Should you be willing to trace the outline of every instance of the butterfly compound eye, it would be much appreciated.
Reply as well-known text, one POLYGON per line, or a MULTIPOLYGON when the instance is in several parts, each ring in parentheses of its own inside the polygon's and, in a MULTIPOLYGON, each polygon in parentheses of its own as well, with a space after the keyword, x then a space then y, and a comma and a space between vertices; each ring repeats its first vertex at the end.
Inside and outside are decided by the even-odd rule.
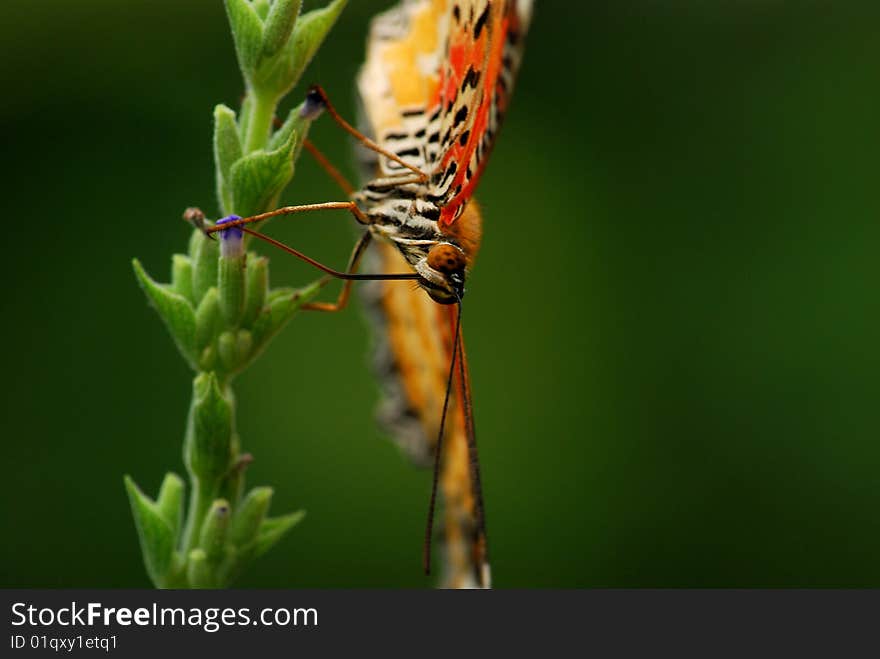
POLYGON ((448 243, 440 243, 431 248, 427 257, 428 265, 435 270, 444 274, 448 275, 463 271, 466 265, 464 253, 458 248, 448 243))

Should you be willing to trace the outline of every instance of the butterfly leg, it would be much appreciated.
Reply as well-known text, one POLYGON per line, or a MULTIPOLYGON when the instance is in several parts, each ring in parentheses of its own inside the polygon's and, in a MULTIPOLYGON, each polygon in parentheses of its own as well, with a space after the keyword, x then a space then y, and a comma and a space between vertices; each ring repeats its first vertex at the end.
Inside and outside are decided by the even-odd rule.
MULTIPOLYGON (((315 302, 306 304, 301 307, 302 310, 318 311, 331 313, 343 310, 347 305, 354 280, 348 279, 343 282, 342 288, 335 302, 330 303, 326 302, 315 302)), ((350 256, 348 264, 346 268, 346 273, 351 274, 356 273, 363 255, 372 238, 370 231, 365 231, 354 247, 350 256)), ((328 281, 332 278, 328 275, 324 278, 328 281)))
POLYGON ((329 160, 309 139, 305 139, 302 144, 318 163, 336 183, 345 194, 350 197, 355 194, 355 188, 336 167, 331 164, 329 160))
POLYGON ((418 182, 426 182, 429 178, 428 174, 408 163, 395 154, 385 149, 380 145, 364 135, 343 119, 332 105, 326 93, 321 86, 315 85, 310 88, 306 100, 306 107, 311 109, 315 116, 322 110, 326 110, 333 120, 345 131, 351 135, 367 148, 376 152, 397 163, 416 174, 418 182))
POLYGON ((293 248, 275 239, 246 227, 247 225, 281 215, 293 214, 313 210, 349 210, 361 224, 369 224, 370 220, 358 207, 354 201, 347 202, 333 202, 285 207, 254 216, 227 221, 220 225, 207 226, 204 221, 204 214, 196 209, 187 209, 184 217, 210 237, 213 233, 220 232, 239 226, 243 232, 270 244, 314 266, 327 274, 324 283, 330 282, 330 278, 342 279, 345 283, 335 303, 311 303, 304 305, 302 309, 329 312, 341 311, 347 305, 353 280, 416 280, 421 277, 415 272, 392 274, 358 274, 356 271, 365 250, 372 238, 370 230, 365 231, 354 247, 345 272, 338 271, 324 265, 293 248))
MULTIPOLYGON (((360 273, 335 270, 317 261, 297 250, 271 237, 248 228, 242 228, 243 232, 270 244, 310 264, 333 278, 354 281, 372 281, 376 280, 399 281, 405 280, 412 281, 421 279, 420 275, 414 272, 398 273, 360 274, 360 273)), ((359 258, 359 252, 365 247, 370 238, 363 237, 359 240, 365 243, 361 248, 356 247, 353 257, 359 258)), ((220 228, 224 228, 228 225, 224 225, 220 228)), ((232 225, 232 221, 227 224, 232 225)))
POLYGON ((282 207, 265 213, 225 222, 221 225, 207 226, 202 219, 201 223, 194 222, 186 214, 184 218, 189 220, 210 237, 213 233, 262 221, 279 216, 296 214, 309 211, 326 210, 347 210, 352 213, 356 220, 362 224, 370 224, 371 220, 363 213, 354 201, 347 201, 343 202, 329 202, 282 207))
POLYGON ((244 232, 276 247, 314 266, 327 274, 322 283, 327 283, 333 278, 344 280, 343 288, 335 303, 310 303, 302 306, 303 310, 311 310, 329 312, 340 311, 346 307, 353 281, 392 280, 405 280, 412 281, 421 278, 418 274, 413 272, 394 274, 360 274, 356 271, 365 250, 372 239, 372 235, 369 230, 365 231, 354 247, 345 272, 337 271, 322 264, 291 247, 266 235, 243 227, 244 232))

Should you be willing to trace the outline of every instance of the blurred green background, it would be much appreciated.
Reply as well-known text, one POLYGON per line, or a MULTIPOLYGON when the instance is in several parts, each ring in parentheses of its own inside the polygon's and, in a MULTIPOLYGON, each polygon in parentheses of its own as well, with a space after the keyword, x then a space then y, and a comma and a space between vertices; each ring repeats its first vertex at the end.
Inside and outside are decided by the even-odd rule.
MULTIPOLYGON (((880 586, 880 295, 877 155, 880 151, 880 4, 846 2, 539 2, 514 104, 481 188, 487 234, 465 307, 496 586, 880 586)), ((127 472, 152 494, 167 469, 182 473, 181 443, 192 378, 131 275, 131 256, 166 281, 172 252, 184 251, 189 233, 179 214, 189 204, 214 212, 210 111, 217 101, 237 106, 242 89, 221 2, 16 0, 0 5, 0 59, 4 243, 2 444, 0 586, 147 587, 122 481, 127 472)), ((307 508, 307 520, 242 578, 240 587, 426 586, 418 565, 430 477, 409 467, 372 421, 378 390, 367 365, 368 332, 358 307, 338 316, 300 315, 237 384, 242 445, 256 456, 248 482, 276 487, 275 512, 307 508)), ((369 17, 390 2, 353 0, 303 80, 322 82, 346 116, 355 114, 354 87, 369 17)), ((331 264, 343 265, 352 241, 351 219, 341 213, 273 224, 271 233, 331 264)), ((338 199, 336 188, 304 157, 286 199, 292 203, 338 199)), ((350 141, 324 119, 312 137, 335 161, 354 175, 350 141)), ((271 253, 275 285, 306 283, 314 273, 292 259, 271 253)))

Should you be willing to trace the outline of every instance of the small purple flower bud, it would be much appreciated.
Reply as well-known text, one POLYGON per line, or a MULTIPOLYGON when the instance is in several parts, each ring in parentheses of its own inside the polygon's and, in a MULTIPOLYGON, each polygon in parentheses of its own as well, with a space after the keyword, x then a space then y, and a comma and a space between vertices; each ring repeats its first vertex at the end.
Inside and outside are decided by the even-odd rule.
POLYGON ((300 118, 310 121, 317 119, 322 113, 326 107, 325 102, 323 97, 318 89, 313 87, 308 92, 299 113, 300 118))
MULTIPOLYGON (((239 258, 244 254, 243 243, 243 232, 240 227, 236 226, 219 232, 221 236, 220 250, 221 254, 221 258, 239 258)), ((242 218, 236 215, 231 215, 216 221, 215 226, 219 226, 242 218)))

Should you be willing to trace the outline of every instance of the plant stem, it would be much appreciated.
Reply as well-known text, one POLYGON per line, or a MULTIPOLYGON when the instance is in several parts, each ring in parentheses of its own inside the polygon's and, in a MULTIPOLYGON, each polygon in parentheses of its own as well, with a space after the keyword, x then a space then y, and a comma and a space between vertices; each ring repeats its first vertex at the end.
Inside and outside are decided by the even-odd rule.
POLYGON ((251 107, 247 118, 248 122, 245 133, 244 153, 248 154, 265 147, 268 139, 276 108, 276 101, 271 95, 258 93, 252 89, 248 92, 251 97, 251 107))
POLYGON ((194 474, 190 474, 191 480, 191 487, 189 509, 183 539, 183 552, 185 557, 198 545, 199 533, 208 512, 214 499, 215 489, 209 485, 204 483, 194 474))

